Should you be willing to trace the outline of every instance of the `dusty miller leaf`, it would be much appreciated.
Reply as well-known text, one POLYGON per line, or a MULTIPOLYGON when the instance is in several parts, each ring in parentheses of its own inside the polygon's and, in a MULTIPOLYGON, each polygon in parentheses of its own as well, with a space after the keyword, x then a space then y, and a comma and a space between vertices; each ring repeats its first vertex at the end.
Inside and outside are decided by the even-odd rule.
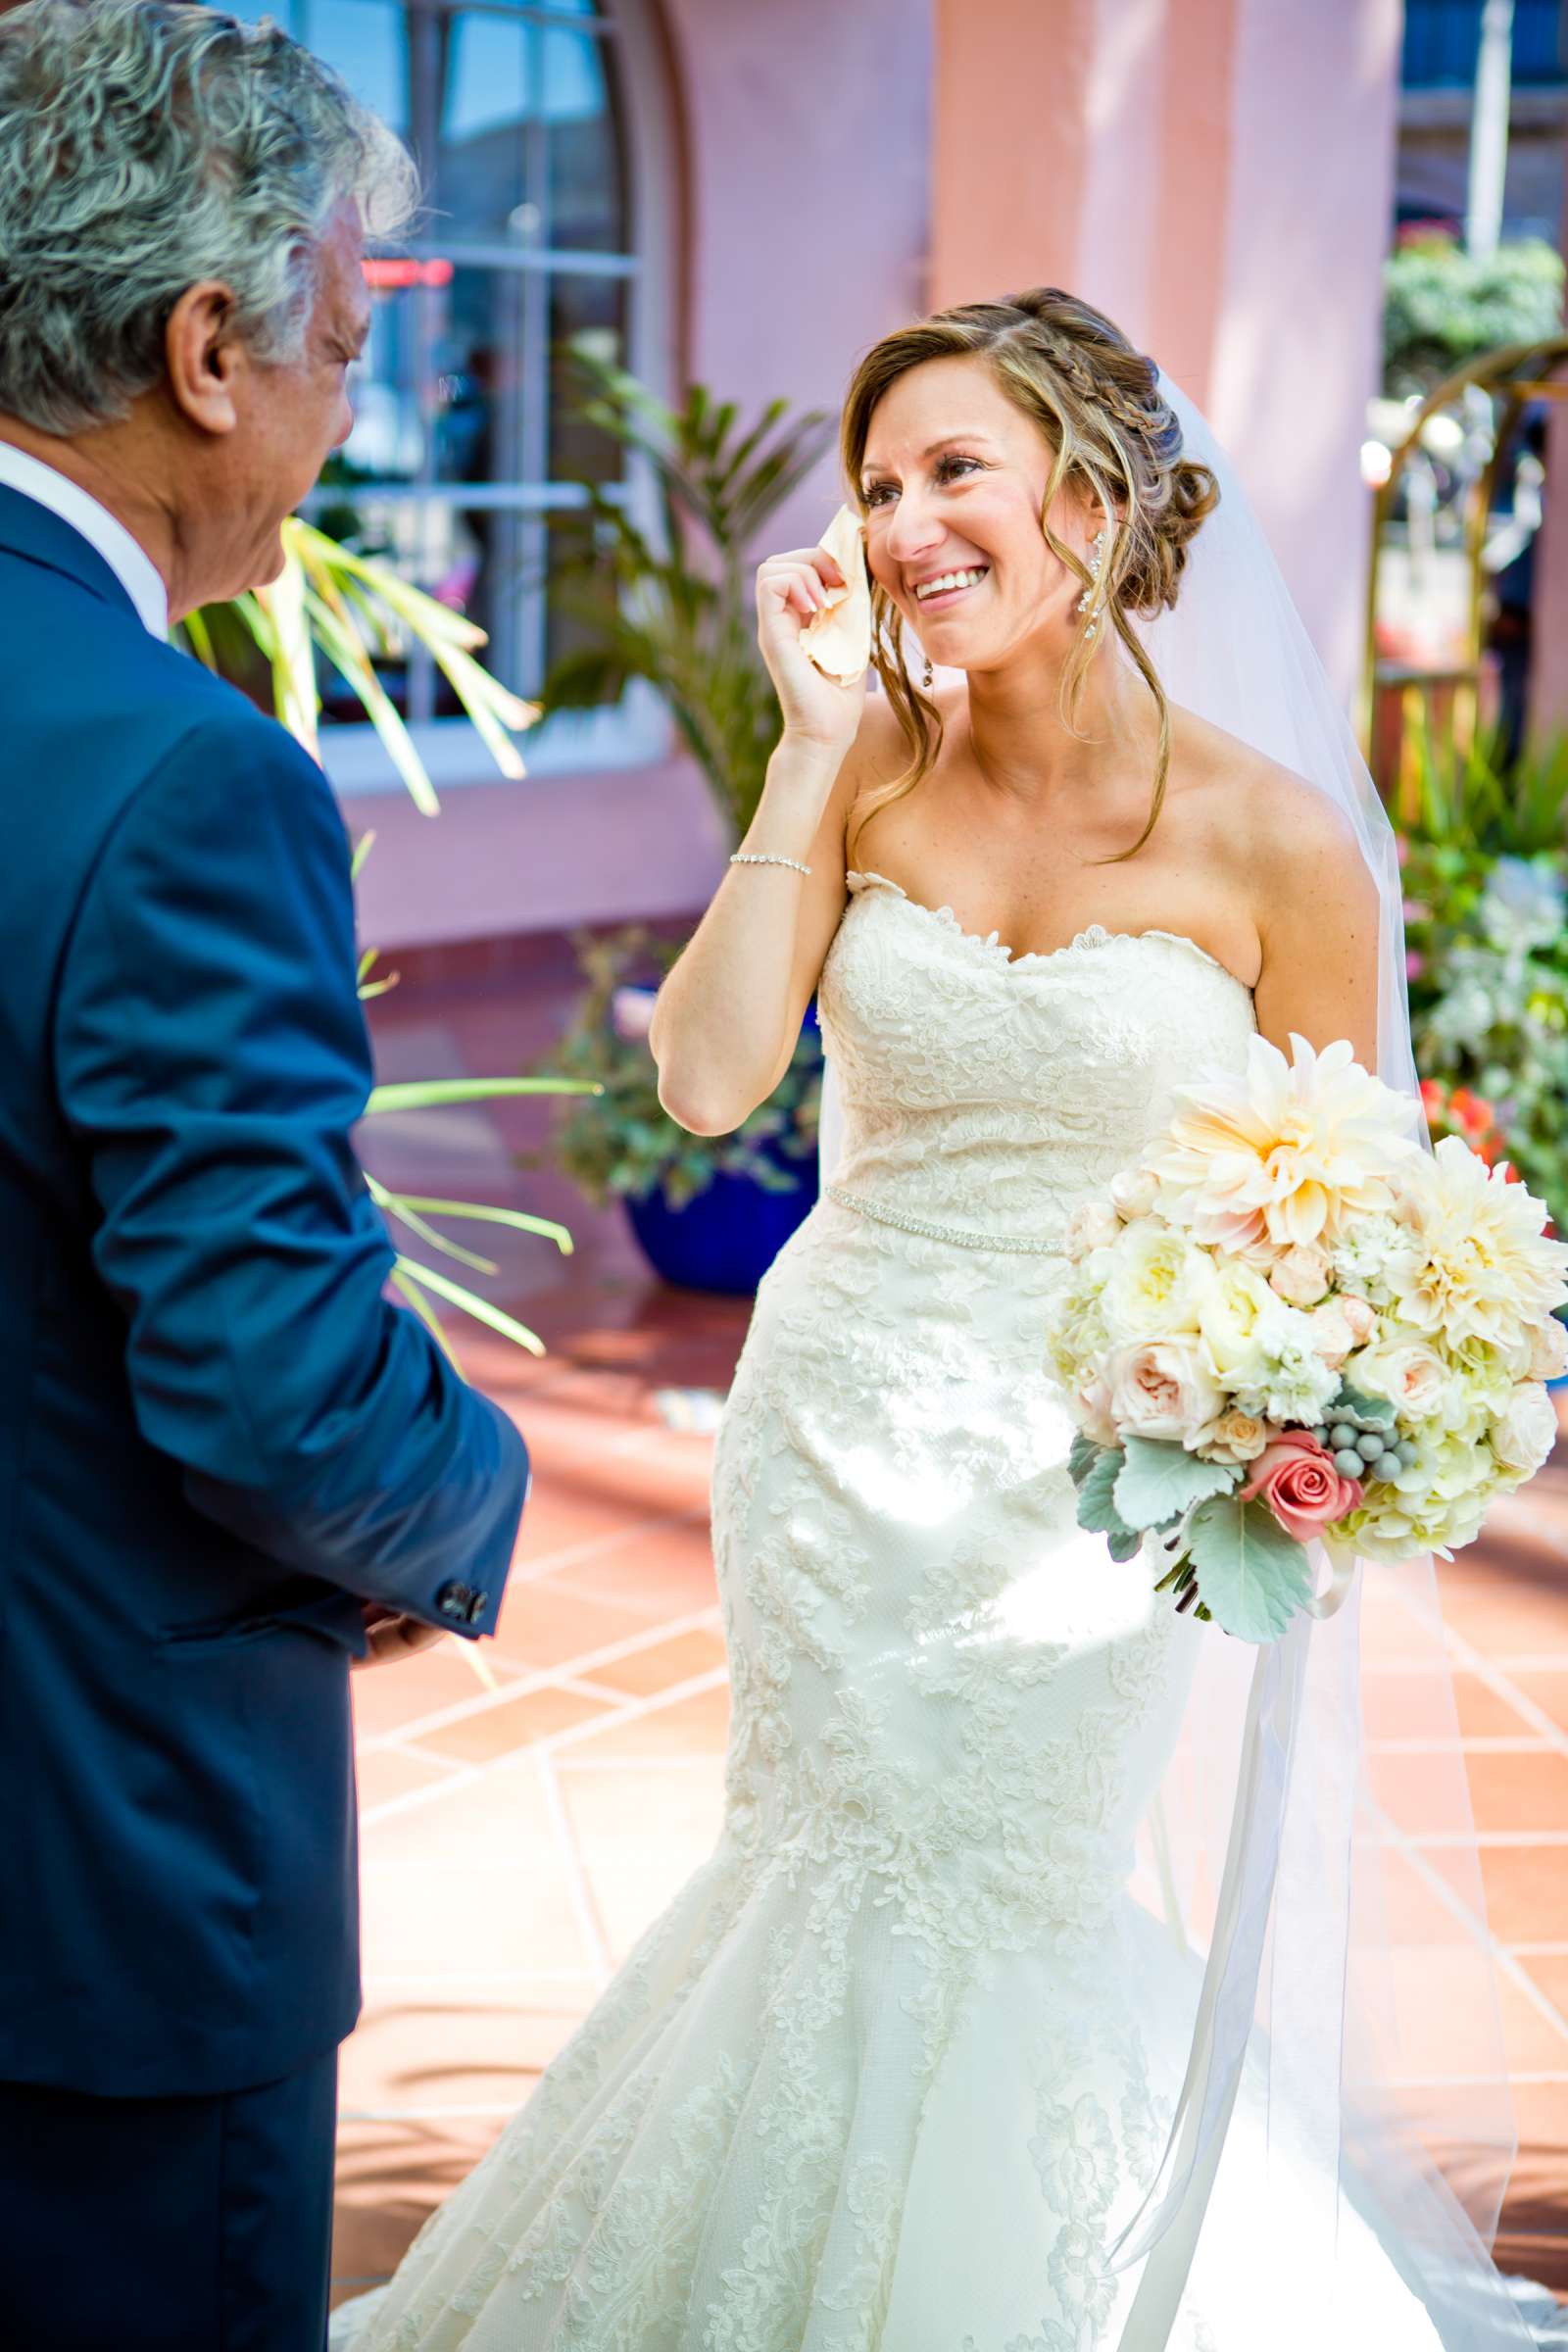
POLYGON ((1128 1528, 1117 1512, 1112 1498, 1115 1483, 1124 1458, 1121 1448, 1102 1449, 1098 1459, 1088 1472, 1080 1489, 1077 1509, 1078 1524, 1086 1530, 1121 1538, 1133 1537, 1136 1532, 1128 1528))
POLYGON ((1188 1549, 1196 1570, 1202 1600, 1226 1632, 1258 1644, 1278 1638, 1312 1595, 1312 1578, 1305 1548, 1286 1533, 1264 1505, 1229 1496, 1204 1500, 1194 1513, 1188 1532, 1188 1549))
POLYGON ((1197 1502, 1230 1492, 1238 1482, 1238 1471, 1231 1466, 1207 1461, 1176 1443, 1128 1436, 1124 1447, 1125 1459, 1114 1486, 1114 1508, 1127 1525, 1142 1529, 1167 1529, 1197 1502))

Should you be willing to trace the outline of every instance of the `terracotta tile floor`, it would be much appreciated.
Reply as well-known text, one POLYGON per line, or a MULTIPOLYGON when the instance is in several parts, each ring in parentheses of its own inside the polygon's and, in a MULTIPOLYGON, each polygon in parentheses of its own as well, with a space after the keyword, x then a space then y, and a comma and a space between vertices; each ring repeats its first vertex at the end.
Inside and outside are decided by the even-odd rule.
MULTIPOLYGON (((455 1642, 356 1680, 362 1799, 366 2010, 343 2055, 335 2299, 387 2274, 427 2210, 466 2172, 536 2080, 643 1928, 710 1850, 717 1832, 728 1698, 705 1515, 711 1439, 667 1425, 667 1391, 723 1393, 750 1304, 663 1289, 649 1278, 619 1215, 596 1215, 553 1169, 518 1171, 513 1154, 546 1134, 548 1109, 525 1102, 489 1113, 382 1121, 365 1131, 366 1157, 378 1174, 423 1193, 524 1203, 570 1226, 579 1247, 564 1259, 547 1243, 504 1235, 501 1274, 483 1288, 542 1334, 550 1352, 536 1361, 467 1327, 455 1331, 467 1368, 519 1421, 536 1473, 499 1635, 478 1653, 455 1642)), ((1500 2264, 1568 2290, 1568 1444, 1527 1495, 1499 1506, 1482 1543, 1442 1573, 1466 1768, 1476 1809, 1520 2151, 1496 2250, 1500 2264)), ((564 949, 544 950, 537 970, 497 990, 387 998, 374 1012, 382 1077, 517 1071, 547 1047, 573 988, 564 949)), ((1377 1786, 1416 1857, 1442 1867, 1442 1847, 1423 1847, 1424 1762, 1404 1749, 1412 1685, 1400 1673, 1398 1628, 1371 1615, 1377 1786)), ((1433 1896, 1414 1866, 1392 1888, 1396 1915, 1416 1923, 1433 1896)), ((1429 1982, 1411 1992, 1439 2017, 1442 2000, 1429 1982)))

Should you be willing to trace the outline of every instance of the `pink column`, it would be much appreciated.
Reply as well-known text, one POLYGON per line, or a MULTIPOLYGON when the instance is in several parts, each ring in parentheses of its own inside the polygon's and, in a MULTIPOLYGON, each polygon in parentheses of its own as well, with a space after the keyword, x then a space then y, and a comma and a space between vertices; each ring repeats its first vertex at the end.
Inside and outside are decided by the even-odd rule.
POLYGON ((1348 698, 1359 670, 1371 502, 1358 477, 1366 400, 1380 382, 1382 266, 1390 241, 1401 17, 1400 0, 1322 0, 1313 9, 1280 8, 1270 0, 1241 0, 1232 111, 1233 140, 1222 295, 1208 406, 1218 433, 1236 448, 1248 485, 1330 674, 1348 698))
POLYGON ((934 0, 930 300, 933 308, 985 299, 1039 283, 1073 284, 1090 156, 1087 98, 1096 46, 1095 0, 934 0))
MULTIPOLYGON (((1552 406, 1545 457, 1547 475, 1545 514, 1535 558, 1529 716, 1532 735, 1541 739, 1568 728, 1568 401, 1552 406)), ((1560 247, 1568 252, 1568 199, 1566 195, 1560 247)))
POLYGON ((1037 281, 1063 284, 1105 310, 1205 407, 1236 459, 1330 670, 1348 696, 1355 674, 1368 512, 1357 464, 1367 395, 1376 387, 1381 261, 1388 245, 1400 23, 1399 0, 1323 0, 1311 10, 1281 8, 1275 0, 1059 0, 1048 10, 1025 0, 936 0, 932 298, 941 304, 1037 281), (1005 169, 976 169, 986 154, 1007 157, 1005 169))

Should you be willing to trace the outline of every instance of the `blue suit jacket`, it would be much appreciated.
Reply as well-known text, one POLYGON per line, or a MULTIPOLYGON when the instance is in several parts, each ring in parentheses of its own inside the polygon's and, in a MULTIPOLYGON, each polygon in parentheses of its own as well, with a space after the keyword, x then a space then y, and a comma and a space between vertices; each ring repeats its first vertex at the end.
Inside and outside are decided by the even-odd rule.
POLYGON ((492 1631, 528 1479, 527 1455, 510 1421, 457 1379, 419 1321, 382 1296, 393 1253, 349 1144, 372 1078, 356 979, 348 842, 324 778, 278 725, 143 628, 113 571, 78 534, 39 504, 0 486, 0 2078, 121 2095, 211 2092, 276 2078, 345 2035, 359 2011, 355 1810, 347 1667, 364 1646, 361 1595, 472 1636, 492 1631))

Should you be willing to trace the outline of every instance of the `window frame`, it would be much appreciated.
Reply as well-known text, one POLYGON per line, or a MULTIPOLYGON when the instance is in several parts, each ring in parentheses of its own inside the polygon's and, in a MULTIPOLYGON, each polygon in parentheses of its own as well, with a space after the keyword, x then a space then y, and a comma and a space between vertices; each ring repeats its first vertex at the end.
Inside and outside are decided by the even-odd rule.
MULTIPOLYGON (((355 498, 407 506, 508 513, 535 518, 526 544, 543 568, 546 513, 587 505, 581 485, 548 478, 549 297, 555 275, 614 277, 626 286, 625 365, 662 397, 674 380, 673 265, 678 204, 669 64, 646 0, 601 0, 595 16, 531 4, 527 0, 403 0, 409 42, 410 143, 423 171, 429 172, 438 141, 438 85, 431 45, 440 16, 475 11, 548 30, 574 32, 614 44, 629 247, 621 253, 416 236, 396 247, 400 255, 505 271, 522 278, 531 301, 523 332, 532 337, 527 366, 535 370, 528 410, 539 469, 513 483, 356 482, 355 498)), ((673 729, 657 694, 634 684, 616 705, 589 712, 561 714, 522 739, 530 774, 551 775, 653 764, 669 755, 673 729)), ((410 716, 409 732, 438 790, 503 781, 466 716, 410 716)), ((321 728, 322 765, 341 798, 398 788, 373 725, 356 718, 321 728)), ((543 654, 547 592, 538 590, 526 618, 537 657, 543 654)), ((302 512, 330 503, 341 491, 313 492, 302 512)), ((416 342, 416 379, 424 357, 416 342)))

